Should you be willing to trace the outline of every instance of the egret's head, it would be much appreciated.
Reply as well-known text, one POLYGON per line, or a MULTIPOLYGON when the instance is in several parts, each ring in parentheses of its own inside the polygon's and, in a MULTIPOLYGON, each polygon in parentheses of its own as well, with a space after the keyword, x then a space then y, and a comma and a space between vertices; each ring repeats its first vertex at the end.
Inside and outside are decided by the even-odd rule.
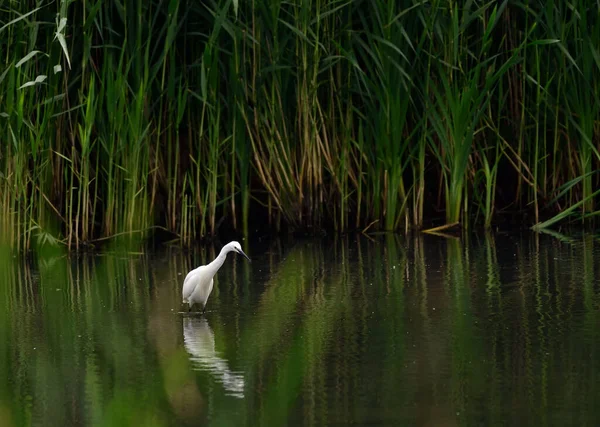
POLYGON ((228 244, 228 247, 229 245, 231 251, 235 252, 244 256, 250 262, 251 262, 250 258, 244 253, 239 242, 235 241, 233 241, 228 244))

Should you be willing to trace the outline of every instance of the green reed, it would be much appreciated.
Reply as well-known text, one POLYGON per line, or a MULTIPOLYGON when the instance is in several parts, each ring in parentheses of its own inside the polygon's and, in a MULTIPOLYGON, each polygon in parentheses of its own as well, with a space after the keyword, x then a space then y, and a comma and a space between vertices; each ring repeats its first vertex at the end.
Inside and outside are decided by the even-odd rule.
POLYGON ((274 229, 407 230, 435 222, 439 211, 444 211, 446 224, 475 222, 489 228, 506 211, 532 214, 524 223, 540 229, 560 221, 592 222, 597 212, 598 127, 595 118, 600 110, 598 44, 600 29, 597 8, 578 1, 571 6, 519 1, 457 3, 449 0, 392 2, 356 0, 323 0, 280 2, 218 0, 201 3, 130 0, 116 3, 99 0, 92 2, 15 2, 0 10, 1 51, 5 65, 0 70, 0 131, 5 137, 0 153, 0 221, 3 239, 22 249, 38 243, 64 244, 75 248, 118 235, 149 237, 153 228, 164 228, 183 244, 216 235, 223 223, 247 235, 255 224, 269 223, 274 229))
POLYGON ((536 31, 541 31, 552 43, 546 46, 535 46, 535 56, 531 55, 531 74, 528 78, 528 84, 535 89, 535 104, 526 107, 534 117, 536 126, 532 128, 535 143, 531 155, 531 160, 525 162, 531 164, 530 181, 536 204, 536 224, 534 228, 541 229, 573 215, 581 222, 590 215, 595 215, 594 200, 597 195, 593 190, 597 183, 595 172, 599 158, 598 151, 592 142, 597 136, 597 127, 593 124, 600 105, 595 94, 599 74, 597 49, 595 41, 600 34, 597 15, 582 2, 576 2, 574 10, 562 5, 546 5, 538 9, 528 8, 531 19, 537 19, 540 25, 536 31), (539 213, 545 213, 545 218, 538 218, 538 195, 544 200, 539 213), (548 215, 552 208, 555 215, 548 215))
POLYGON ((355 51, 363 62, 372 64, 368 70, 359 69, 357 79, 363 88, 364 108, 367 118, 364 122, 367 139, 372 142, 364 152, 369 159, 366 185, 369 191, 371 213, 374 220, 379 220, 383 229, 392 231, 398 229, 406 214, 407 194, 408 189, 404 179, 404 171, 407 166, 412 139, 419 127, 412 125, 409 111, 412 96, 413 72, 408 70, 410 58, 414 59, 411 42, 404 37, 404 23, 396 17, 404 11, 397 2, 375 1, 372 6, 379 19, 372 20, 362 17, 363 34, 358 34, 354 37, 355 51))

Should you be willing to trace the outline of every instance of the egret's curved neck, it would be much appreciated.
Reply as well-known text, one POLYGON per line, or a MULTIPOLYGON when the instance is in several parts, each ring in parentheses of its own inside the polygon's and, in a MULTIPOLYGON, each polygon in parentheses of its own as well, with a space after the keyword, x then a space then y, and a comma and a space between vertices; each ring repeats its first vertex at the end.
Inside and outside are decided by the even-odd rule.
POLYGON ((221 266, 222 266, 226 259, 227 254, 229 251, 225 248, 227 247, 223 247, 219 254, 212 262, 207 265, 207 267, 211 272, 214 276, 221 266))

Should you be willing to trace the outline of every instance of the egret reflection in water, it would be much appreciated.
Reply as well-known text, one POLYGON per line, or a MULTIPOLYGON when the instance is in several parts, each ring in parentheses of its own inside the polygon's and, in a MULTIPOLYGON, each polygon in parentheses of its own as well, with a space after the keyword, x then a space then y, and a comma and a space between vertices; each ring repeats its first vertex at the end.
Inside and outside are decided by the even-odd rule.
POLYGON ((215 343, 214 334, 206 318, 184 317, 183 322, 184 345, 187 351, 190 355, 190 360, 196 370, 210 372, 224 387, 228 395, 240 398, 244 398, 244 376, 240 373, 233 372, 229 367, 227 360, 220 357, 215 350, 215 343))

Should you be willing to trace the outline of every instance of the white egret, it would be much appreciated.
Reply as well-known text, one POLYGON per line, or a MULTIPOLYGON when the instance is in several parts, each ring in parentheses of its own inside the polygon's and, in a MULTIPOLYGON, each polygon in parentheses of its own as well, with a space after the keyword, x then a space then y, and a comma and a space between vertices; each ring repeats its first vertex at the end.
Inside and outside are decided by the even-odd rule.
POLYGON ((250 263, 250 259, 243 251, 240 244, 236 241, 232 241, 224 246, 217 257, 210 263, 199 267, 189 272, 184 280, 182 292, 183 302, 189 304, 189 312, 194 304, 200 304, 204 313, 206 304, 213 287, 213 280, 214 276, 223 264, 229 252, 235 252, 240 254, 247 258, 250 263))

